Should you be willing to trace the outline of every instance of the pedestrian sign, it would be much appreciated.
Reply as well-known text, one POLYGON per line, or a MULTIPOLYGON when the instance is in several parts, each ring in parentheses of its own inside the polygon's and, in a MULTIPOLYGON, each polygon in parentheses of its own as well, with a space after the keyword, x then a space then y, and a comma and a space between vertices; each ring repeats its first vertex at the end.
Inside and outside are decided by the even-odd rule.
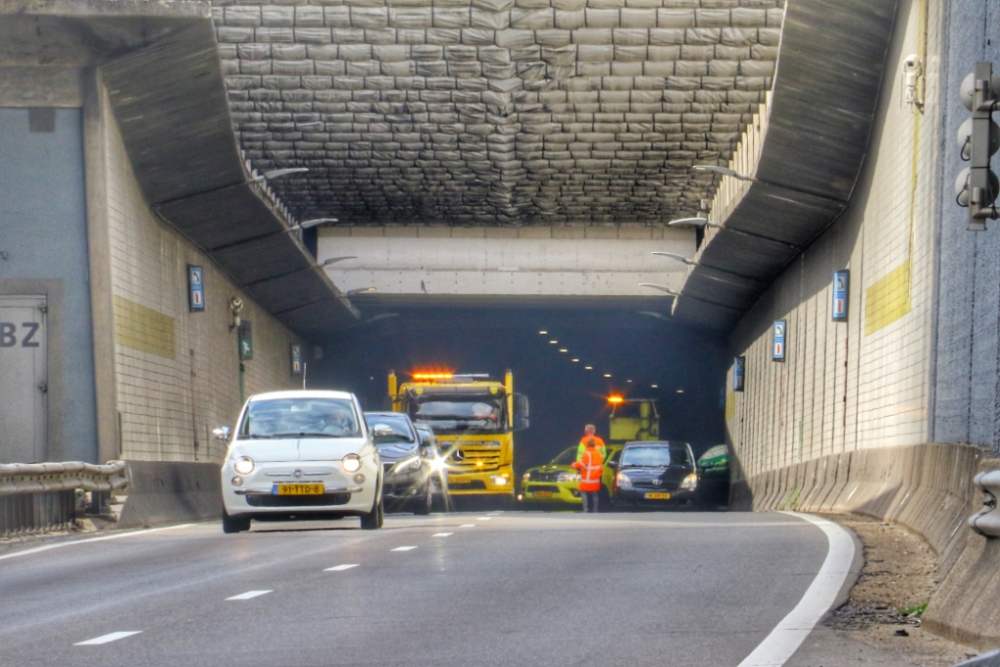
POLYGON ((303 371, 302 366, 302 346, 299 344, 291 344, 290 348, 291 352, 291 374, 294 376, 301 376, 303 371))
POLYGON ((773 329, 773 335, 772 358, 775 361, 784 361, 786 354, 786 321, 780 320, 774 322, 773 329))
POLYGON ((832 319, 835 321, 847 321, 848 305, 849 270, 836 271, 834 275, 833 286, 832 319))

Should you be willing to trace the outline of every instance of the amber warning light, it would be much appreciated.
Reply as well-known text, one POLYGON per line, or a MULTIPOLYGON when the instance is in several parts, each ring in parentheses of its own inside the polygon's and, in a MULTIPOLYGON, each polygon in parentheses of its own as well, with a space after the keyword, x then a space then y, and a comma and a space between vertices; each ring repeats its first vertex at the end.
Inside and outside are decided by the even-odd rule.
POLYGON ((622 396, 611 396, 607 398, 608 402, 615 405, 623 403, 624 400, 622 396))
POLYGON ((452 378, 453 374, 449 372, 416 372, 412 374, 413 380, 443 380, 452 378))

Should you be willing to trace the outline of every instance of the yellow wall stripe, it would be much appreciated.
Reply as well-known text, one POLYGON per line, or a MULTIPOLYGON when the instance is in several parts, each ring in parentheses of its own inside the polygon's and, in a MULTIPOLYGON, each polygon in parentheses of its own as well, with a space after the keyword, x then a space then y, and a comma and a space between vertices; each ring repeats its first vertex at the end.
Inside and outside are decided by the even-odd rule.
POLYGON ((870 335, 904 316, 910 312, 911 306, 910 292, 911 276, 911 260, 907 259, 904 263, 889 273, 866 290, 865 317, 865 334, 870 335))
POLYGON ((170 359, 175 359, 175 322, 174 318, 118 296, 114 296, 113 306, 114 310, 116 341, 120 345, 170 359))

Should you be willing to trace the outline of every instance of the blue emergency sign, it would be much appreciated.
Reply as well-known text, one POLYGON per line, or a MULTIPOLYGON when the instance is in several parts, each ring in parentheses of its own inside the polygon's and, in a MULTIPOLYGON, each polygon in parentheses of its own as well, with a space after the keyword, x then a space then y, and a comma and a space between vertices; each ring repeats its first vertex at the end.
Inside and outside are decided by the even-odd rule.
POLYGON ((734 358, 733 373, 733 392, 740 392, 744 391, 744 379, 745 357, 739 356, 734 358))
POLYGON ((189 308, 190 312, 197 312, 205 310, 203 275, 203 270, 201 266, 188 265, 189 301, 189 308))
POLYGON ((290 348, 291 354, 291 374, 294 376, 302 376, 302 346, 299 344, 291 344, 290 348))
POLYGON ((773 331, 772 359, 775 361, 784 361, 786 356, 786 320, 779 320, 774 322, 773 331))
POLYGON ((846 321, 848 313, 849 270, 835 271, 833 283, 832 318, 835 321, 846 321))

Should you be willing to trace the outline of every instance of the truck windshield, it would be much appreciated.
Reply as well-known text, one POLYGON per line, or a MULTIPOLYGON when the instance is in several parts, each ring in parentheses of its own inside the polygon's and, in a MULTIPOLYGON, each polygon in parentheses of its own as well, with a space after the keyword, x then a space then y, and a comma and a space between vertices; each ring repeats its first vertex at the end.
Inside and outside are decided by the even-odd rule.
POLYGON ((409 407, 409 413, 414 421, 432 425, 435 433, 482 432, 504 431, 506 427, 502 397, 480 396, 465 398, 450 396, 446 398, 427 396, 412 402, 409 407))
POLYGON ((258 439, 304 437, 361 437, 359 422, 352 401, 345 399, 319 398, 286 398, 254 401, 249 404, 238 431, 238 439, 258 439))

